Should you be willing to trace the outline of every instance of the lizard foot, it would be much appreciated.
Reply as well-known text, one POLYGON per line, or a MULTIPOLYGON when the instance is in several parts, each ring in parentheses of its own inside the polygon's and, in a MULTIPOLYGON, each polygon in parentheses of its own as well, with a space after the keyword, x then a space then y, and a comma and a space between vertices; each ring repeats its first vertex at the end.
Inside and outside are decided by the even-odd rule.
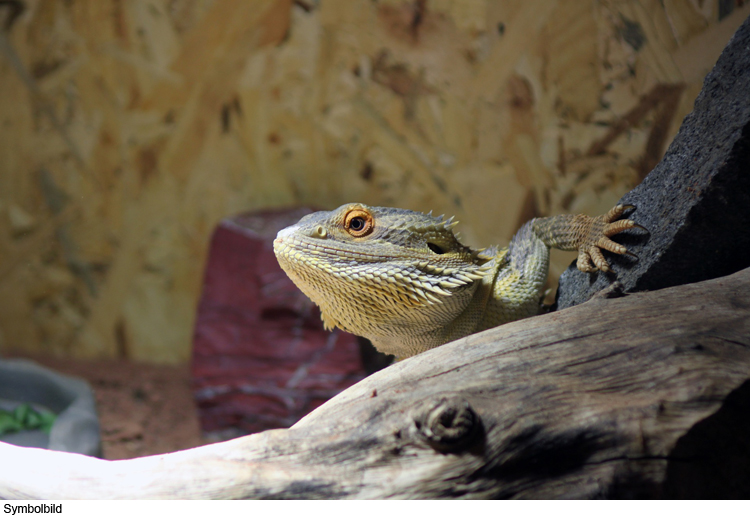
POLYGON ((637 256, 627 250, 623 245, 613 242, 609 237, 629 229, 634 228, 646 229, 631 220, 619 218, 628 210, 635 209, 634 205, 617 205, 604 215, 580 218, 582 234, 578 247, 577 267, 581 272, 590 273, 600 270, 607 273, 612 271, 602 253, 602 249, 617 254, 627 254, 637 258, 637 256))

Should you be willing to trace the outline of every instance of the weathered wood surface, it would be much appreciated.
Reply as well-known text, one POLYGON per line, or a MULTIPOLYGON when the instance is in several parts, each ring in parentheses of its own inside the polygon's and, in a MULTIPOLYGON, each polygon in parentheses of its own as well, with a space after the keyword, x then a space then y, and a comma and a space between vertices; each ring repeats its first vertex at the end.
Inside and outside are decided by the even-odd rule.
POLYGON ((750 269, 715 280, 620 298, 597 298, 573 308, 499 327, 446 345, 394 365, 367 378, 285 430, 274 430, 187 451, 126 461, 105 461, 75 455, 1 445, 0 498, 431 498, 750 497, 750 298, 750 269))

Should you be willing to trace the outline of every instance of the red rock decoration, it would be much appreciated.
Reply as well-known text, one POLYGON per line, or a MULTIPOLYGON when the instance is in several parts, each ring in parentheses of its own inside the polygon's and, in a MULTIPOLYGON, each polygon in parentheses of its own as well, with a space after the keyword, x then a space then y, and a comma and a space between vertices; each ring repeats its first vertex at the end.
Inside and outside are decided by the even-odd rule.
POLYGON ((283 210, 265 211, 226 219, 216 229, 212 238, 195 327, 192 363, 193 388, 202 427, 205 432, 228 430, 236 434, 252 433, 274 428, 287 427, 336 394, 365 377, 357 341, 354 336, 340 331, 324 331, 318 308, 297 289, 280 268, 273 253, 272 242, 280 228, 293 224, 312 210, 304 208, 283 210))

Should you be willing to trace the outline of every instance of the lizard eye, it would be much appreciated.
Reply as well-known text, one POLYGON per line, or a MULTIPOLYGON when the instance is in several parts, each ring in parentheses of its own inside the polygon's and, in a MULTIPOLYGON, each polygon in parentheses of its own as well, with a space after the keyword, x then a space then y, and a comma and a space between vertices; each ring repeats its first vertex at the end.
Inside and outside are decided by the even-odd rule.
POLYGON ((372 216, 369 212, 359 209, 355 209, 348 212, 344 219, 344 227, 349 234, 355 237, 362 237, 371 233, 374 228, 374 220, 372 216))

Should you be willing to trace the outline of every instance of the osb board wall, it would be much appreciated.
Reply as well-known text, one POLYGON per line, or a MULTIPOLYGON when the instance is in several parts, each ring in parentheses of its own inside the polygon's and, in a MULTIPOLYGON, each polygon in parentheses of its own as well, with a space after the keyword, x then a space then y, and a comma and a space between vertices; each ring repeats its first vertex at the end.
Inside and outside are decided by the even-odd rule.
MULTIPOLYGON (((750 13, 750 6, 739 0, 413 0, 150 0, 27 0, 1 3, 0 46, 0 347, 22 347, 72 357, 122 357, 151 362, 180 362, 189 358, 192 329, 207 244, 213 227, 223 217, 252 209, 305 203, 328 209, 352 201, 447 213, 460 219, 464 241, 478 246, 507 242, 520 224, 531 216, 571 212, 601 213, 638 182, 658 160, 690 108, 704 77, 735 30, 750 13)), ((552 269, 557 274, 574 256, 556 255, 552 269)))

